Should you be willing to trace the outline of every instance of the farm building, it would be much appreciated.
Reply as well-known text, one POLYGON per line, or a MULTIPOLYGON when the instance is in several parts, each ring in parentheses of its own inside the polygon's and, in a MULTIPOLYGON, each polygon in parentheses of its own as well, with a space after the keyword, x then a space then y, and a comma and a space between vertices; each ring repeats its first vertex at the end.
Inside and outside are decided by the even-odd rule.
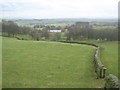
POLYGON ((89 26, 89 22, 76 22, 76 25, 85 26, 89 26))
POLYGON ((61 32, 63 30, 47 30, 50 32, 61 32))
POLYGON ((89 22, 77 22, 74 24, 78 27, 85 28, 86 27, 90 27, 89 22))

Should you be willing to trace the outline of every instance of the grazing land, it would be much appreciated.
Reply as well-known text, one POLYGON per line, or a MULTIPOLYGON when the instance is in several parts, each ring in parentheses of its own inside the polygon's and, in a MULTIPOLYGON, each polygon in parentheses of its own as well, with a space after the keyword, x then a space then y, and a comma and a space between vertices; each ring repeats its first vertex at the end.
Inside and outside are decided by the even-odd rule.
POLYGON ((99 43, 98 45, 103 47, 104 49, 105 50, 101 51, 101 57, 100 55, 101 60, 103 63, 107 68, 107 74, 113 74, 117 76, 118 78, 118 42, 114 41, 109 42, 99 43))
POLYGON ((96 73, 94 72, 93 61, 95 50, 95 48, 91 46, 74 44, 68 44, 56 42, 36 41, 31 41, 17 40, 13 38, 5 38, 4 36, 3 41, 3 88, 97 88, 104 87, 104 80, 100 79, 96 79, 96 73))
POLYGON ((99 79, 94 71, 93 61, 96 48, 92 46, 77 44, 54 42, 55 41, 78 41, 83 42, 92 43, 104 48, 105 49, 100 52, 100 59, 107 69, 106 73, 107 77, 109 73, 119 77, 118 74, 118 34, 117 23, 113 21, 106 22, 102 21, 81 22, 80 20, 79 22, 68 20, 69 21, 59 20, 48 20, 44 19, 46 20, 16 20, 14 21, 16 22, 3 20, 2 25, 3 23, 3 31, 1 36, 6 36, 4 37, 3 38, 3 48, 2 46, 3 52, 3 87, 8 88, 103 88, 105 85, 105 80, 103 79, 99 79), (49 32, 49 30, 55 30, 55 31, 59 30, 62 32, 49 32))
POLYGON ((102 41, 94 40, 90 40, 88 41, 83 41, 81 42, 86 42, 93 43, 99 46, 105 48, 101 51, 100 56, 100 58, 102 62, 105 66, 107 68, 106 72, 108 72, 105 74, 109 75, 107 74, 113 74, 120 78, 120 74, 118 74, 118 47, 119 45, 117 41, 102 41))
POLYGON ((96 30, 100 30, 109 29, 116 29, 118 27, 116 26, 94 26, 92 27, 96 30))
POLYGON ((93 41, 90 43, 94 43, 98 45, 99 46, 105 48, 101 51, 100 56, 100 58, 102 62, 105 66, 107 68, 106 72, 107 76, 109 74, 113 74, 118 77, 120 78, 120 75, 118 73, 118 47, 119 45, 117 41, 93 41))

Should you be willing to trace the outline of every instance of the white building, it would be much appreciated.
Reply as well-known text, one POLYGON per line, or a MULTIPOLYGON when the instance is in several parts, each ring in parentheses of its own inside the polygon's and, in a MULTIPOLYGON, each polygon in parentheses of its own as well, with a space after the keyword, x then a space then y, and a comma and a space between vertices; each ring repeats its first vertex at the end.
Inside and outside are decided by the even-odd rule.
POLYGON ((63 30, 47 30, 50 32, 61 32, 63 30))

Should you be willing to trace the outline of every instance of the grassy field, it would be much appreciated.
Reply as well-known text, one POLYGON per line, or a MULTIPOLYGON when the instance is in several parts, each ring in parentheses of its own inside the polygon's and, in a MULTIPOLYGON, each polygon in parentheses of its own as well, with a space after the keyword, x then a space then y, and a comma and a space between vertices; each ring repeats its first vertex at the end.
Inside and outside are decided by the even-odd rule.
POLYGON ((108 42, 100 43, 97 45, 104 47, 104 49, 105 50, 101 51, 101 57, 100 55, 101 60, 103 63, 107 68, 107 74, 113 74, 117 76, 118 78, 118 42, 113 42, 115 41, 111 42, 108 42))
MULTIPOLYGON (((118 42, 116 41, 108 41, 110 42, 106 41, 102 41, 94 40, 91 40, 87 41, 83 41, 81 42, 86 42, 93 43, 104 48, 103 52, 102 50, 101 53, 100 58, 102 62, 105 66, 106 68, 107 66, 107 76, 109 74, 113 74, 119 77, 120 79, 120 74, 118 74, 118 42)), ((120 47, 120 44, 119 45, 120 47)))
POLYGON ((29 35, 15 35, 15 37, 17 37, 21 39, 24 38, 22 39, 33 40, 31 36, 29 35))
POLYGON ((69 44, 60 43, 56 42, 32 41, 26 41, 18 40, 10 38, 3 38, 3 87, 6 88, 21 88, 19 87, 25 88, 29 87, 30 88, 98 88, 103 87, 104 83, 104 80, 98 79, 95 78, 96 74, 94 73, 93 60, 95 49, 94 47, 85 45, 69 44))
MULTIPOLYGON (((102 62, 105 66, 106 68, 107 66, 107 76, 109 74, 113 74, 119 77, 120 79, 120 74, 118 74, 118 42, 116 41, 108 41, 110 42, 106 41, 96 41, 98 40, 94 41, 93 40, 89 41, 86 41, 92 43, 93 43, 104 48, 103 52, 102 50, 101 53, 100 58, 102 62)), ((120 44, 119 45, 120 47, 120 44)))
POLYGON ((93 26, 93 29, 99 30, 110 29, 117 29, 117 26, 93 26))

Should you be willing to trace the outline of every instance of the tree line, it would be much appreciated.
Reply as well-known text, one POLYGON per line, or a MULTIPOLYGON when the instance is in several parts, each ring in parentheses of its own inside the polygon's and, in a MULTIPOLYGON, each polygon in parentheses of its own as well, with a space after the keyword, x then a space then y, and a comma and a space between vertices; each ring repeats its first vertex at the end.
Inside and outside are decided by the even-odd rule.
POLYGON ((76 25, 72 25, 68 28, 69 32, 65 35, 67 36, 67 40, 71 40, 71 39, 75 40, 82 39, 92 39, 101 40, 116 41, 118 40, 118 28, 116 27, 115 29, 111 28, 112 29, 108 28, 110 29, 105 29, 97 30, 92 28, 92 26, 85 27, 81 27, 76 25))
POLYGON ((40 31, 42 30, 37 30, 34 28, 33 28, 26 26, 19 26, 15 23, 12 21, 8 21, 2 20, 2 32, 3 36, 14 37, 16 37, 18 35, 29 35, 33 38, 31 39, 38 40, 39 40, 43 37, 45 37, 45 39, 48 39, 49 37, 49 35, 46 29, 44 27, 44 30, 40 31))
POLYGON ((65 36, 64 40, 68 40, 69 41, 73 40, 86 39, 86 40, 89 39, 104 40, 113 41, 117 41, 118 39, 118 31, 117 27, 116 29, 110 28, 112 29, 107 29, 97 30, 93 29, 92 26, 81 27, 77 25, 66 26, 65 29, 69 30, 67 32, 59 33, 50 34, 48 31, 51 27, 45 26, 41 26, 44 27, 43 30, 35 30, 37 29, 33 27, 33 28, 25 26, 19 26, 15 23, 12 21, 8 21, 2 20, 2 32, 3 36, 14 37, 16 37, 18 35, 28 35, 32 37, 32 39, 37 40, 38 40, 38 41, 43 39, 46 40, 50 39, 51 37, 55 37, 51 40, 61 40, 63 36, 64 38, 65 36))

